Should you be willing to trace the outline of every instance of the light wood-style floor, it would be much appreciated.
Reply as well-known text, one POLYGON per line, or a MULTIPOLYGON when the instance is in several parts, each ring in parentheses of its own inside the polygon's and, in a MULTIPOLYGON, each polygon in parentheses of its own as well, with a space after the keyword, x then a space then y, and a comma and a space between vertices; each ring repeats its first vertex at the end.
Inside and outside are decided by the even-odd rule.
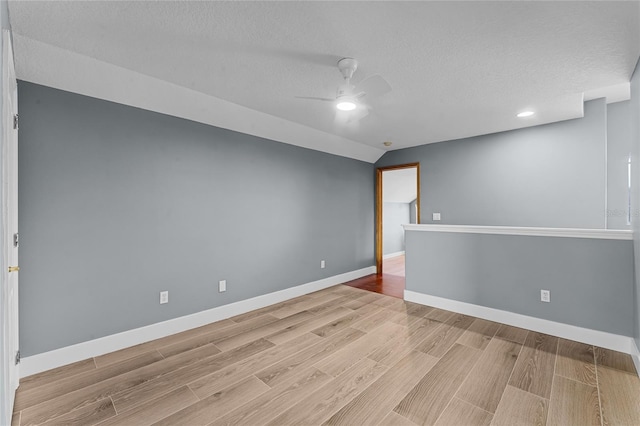
POLYGON ((206 424, 281 425, 295 424, 392 425, 434 424, 439 425, 640 425, 640 381, 628 355, 405 301, 341 285, 226 320, 22 379, 17 396, 13 425, 59 424, 144 425, 202 425, 206 424))

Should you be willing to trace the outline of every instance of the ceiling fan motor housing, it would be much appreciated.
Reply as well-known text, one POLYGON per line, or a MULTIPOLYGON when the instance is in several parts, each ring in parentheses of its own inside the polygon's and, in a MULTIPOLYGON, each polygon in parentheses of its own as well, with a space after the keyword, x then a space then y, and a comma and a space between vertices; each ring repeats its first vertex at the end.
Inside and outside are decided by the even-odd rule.
POLYGON ((345 84, 340 86, 339 86, 337 90, 337 94, 336 98, 339 99, 345 97, 349 97, 353 96, 353 92, 354 86, 353 86, 349 84, 345 84))
POLYGON ((357 60, 353 58, 343 58, 338 61, 338 67, 346 81, 347 80, 351 79, 353 75, 357 68, 358 64, 357 60))

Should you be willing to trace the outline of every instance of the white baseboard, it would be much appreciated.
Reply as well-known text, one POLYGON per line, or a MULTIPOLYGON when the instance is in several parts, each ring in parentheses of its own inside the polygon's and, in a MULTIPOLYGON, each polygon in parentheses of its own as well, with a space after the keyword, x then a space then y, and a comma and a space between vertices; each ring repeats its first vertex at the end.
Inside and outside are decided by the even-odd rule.
POLYGON ((396 252, 383 255, 383 259, 387 259, 403 255, 405 254, 405 251, 400 251, 396 252))
POLYGON ((632 339, 631 346, 631 354, 636 370, 637 373, 640 377, 640 348, 638 348, 637 344, 635 340, 636 339, 632 339))
POLYGON ((439 297, 411 291, 405 289, 404 294, 405 300, 480 318, 551 335, 625 353, 632 355, 636 364, 636 369, 640 372, 638 368, 639 361, 634 339, 630 337, 580 327, 510 312, 439 297), (632 348, 632 344, 636 351, 635 357, 632 348))
POLYGON ((24 377, 44 371, 146 342, 191 329, 300 296, 362 277, 376 272, 376 266, 372 266, 365 268, 345 273, 279 291, 232 303, 196 313, 134 329, 31 356, 23 358, 20 365, 20 376, 24 377))

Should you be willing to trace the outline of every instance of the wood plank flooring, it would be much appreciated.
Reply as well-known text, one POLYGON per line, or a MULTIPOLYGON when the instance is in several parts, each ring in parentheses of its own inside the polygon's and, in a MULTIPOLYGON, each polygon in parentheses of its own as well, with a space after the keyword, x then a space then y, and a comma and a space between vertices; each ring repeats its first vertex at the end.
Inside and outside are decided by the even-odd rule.
POLYGON ((273 425, 491 425, 640 425, 640 382, 629 355, 414 303, 344 285, 340 285, 222 321, 22 379, 18 392, 12 426, 29 425, 273 425))

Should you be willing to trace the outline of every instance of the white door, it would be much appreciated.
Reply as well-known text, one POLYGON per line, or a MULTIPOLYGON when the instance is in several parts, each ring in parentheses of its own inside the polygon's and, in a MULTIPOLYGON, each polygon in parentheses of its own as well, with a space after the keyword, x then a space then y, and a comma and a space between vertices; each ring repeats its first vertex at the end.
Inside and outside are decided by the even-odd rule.
POLYGON ((3 305, 3 335, 2 340, 4 359, 4 387, 3 392, 8 399, 7 414, 10 415, 19 381, 19 368, 15 358, 19 348, 18 319, 18 209, 17 180, 18 176, 17 117, 17 87, 9 31, 3 31, 2 86, 3 100, 2 171, 2 262, 1 277, 2 281, 3 305))

